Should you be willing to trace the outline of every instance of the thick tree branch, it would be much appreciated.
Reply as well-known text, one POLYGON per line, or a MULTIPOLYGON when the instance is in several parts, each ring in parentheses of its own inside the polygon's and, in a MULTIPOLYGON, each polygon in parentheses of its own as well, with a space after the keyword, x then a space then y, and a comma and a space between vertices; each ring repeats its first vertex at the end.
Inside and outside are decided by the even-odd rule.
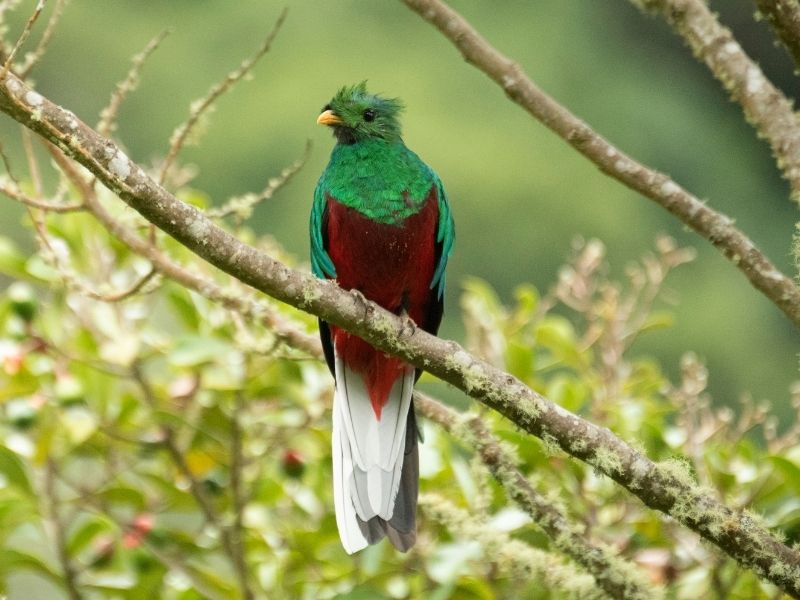
MULTIPOLYGON (((635 4, 643 8, 660 14, 688 44, 697 58, 705 64, 714 76, 731 95, 732 99, 741 106, 746 118, 756 129, 759 135, 769 143, 778 165, 789 182, 793 199, 800 203, 800 127, 791 102, 766 77, 758 65, 747 55, 728 28, 722 26, 705 1, 701 0, 630 0, 635 4)), ((760 4, 775 4, 772 2, 760 2, 760 4)))
POLYGON ((34 91, 10 73, 0 83, 0 110, 55 144, 88 169, 132 208, 204 259, 243 282, 275 298, 351 331, 376 347, 428 371, 506 416, 523 430, 554 443, 573 456, 588 463, 619 483, 649 506, 670 515, 787 592, 800 598, 800 552, 789 548, 748 515, 731 510, 695 484, 683 468, 657 464, 607 430, 582 419, 527 388, 519 380, 473 356, 456 343, 437 338, 355 294, 342 291, 334 282, 317 280, 309 274, 295 271, 240 241, 216 225, 195 208, 181 202, 156 183, 116 145, 103 138, 69 112, 34 91))
POLYGON ((713 210, 666 175, 641 164, 611 144, 580 119, 574 115, 535 85, 520 66, 494 48, 461 16, 439 0, 403 0, 407 5, 440 30, 458 49, 464 58, 500 85, 509 97, 599 167, 603 172, 659 204, 712 244, 746 276, 752 285, 778 306, 795 325, 800 327, 800 289, 791 278, 783 274, 727 216, 713 210))
MULTIPOLYGON (((483 460, 512 499, 520 505, 553 541, 555 546, 582 565, 592 574, 600 587, 614 597, 635 598, 652 597, 652 591, 638 576, 635 567, 604 548, 593 546, 557 507, 536 492, 477 416, 463 422, 463 417, 434 399, 416 392, 415 401, 418 408, 424 415, 477 450, 483 460)), ((90 185, 58 149, 48 143, 48 147, 57 163, 79 190, 87 208, 108 230, 133 251, 151 260, 155 268, 198 293, 272 329, 277 323, 264 321, 258 313, 268 311, 253 299, 236 296, 224 296, 212 281, 189 274, 108 214, 100 205, 90 185)), ((238 419, 241 400, 237 395, 232 424, 234 435, 232 474, 232 490, 235 500, 235 521, 231 533, 236 535, 237 559, 237 570, 241 576, 244 566, 241 536, 241 521, 244 499, 240 489, 241 449, 241 429, 238 419)), ((297 327, 292 327, 287 323, 279 323, 279 337, 289 344, 321 360, 323 356, 321 346, 315 337, 311 340, 297 327)))

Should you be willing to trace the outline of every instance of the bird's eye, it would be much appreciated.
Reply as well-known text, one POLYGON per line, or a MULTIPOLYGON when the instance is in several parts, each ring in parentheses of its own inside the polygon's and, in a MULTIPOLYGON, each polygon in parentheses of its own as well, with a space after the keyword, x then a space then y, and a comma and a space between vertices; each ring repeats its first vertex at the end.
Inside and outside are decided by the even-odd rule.
POLYGON ((363 117, 366 122, 373 122, 376 116, 375 112, 372 109, 368 109, 363 112, 363 117))

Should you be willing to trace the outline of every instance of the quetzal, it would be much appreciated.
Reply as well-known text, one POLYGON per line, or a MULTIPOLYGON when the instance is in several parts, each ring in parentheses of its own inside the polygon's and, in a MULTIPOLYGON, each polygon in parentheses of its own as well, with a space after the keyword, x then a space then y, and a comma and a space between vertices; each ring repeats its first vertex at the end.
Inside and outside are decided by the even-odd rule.
MULTIPOLYGON (((315 190, 310 225, 312 270, 317 277, 334 279, 345 290, 358 290, 363 296, 397 315, 406 316, 424 330, 435 334, 442 318, 445 268, 454 240, 454 225, 442 184, 435 172, 403 144, 398 116, 403 106, 399 100, 369 94, 364 83, 341 89, 323 109, 316 122, 332 127, 337 143, 315 190)), ((320 320, 320 333, 326 361, 335 379, 332 450, 336 522, 345 551, 353 553, 387 536, 396 548, 405 552, 416 542, 416 511, 419 471, 416 422, 411 397, 419 371, 401 359, 384 354, 356 336, 320 320)))

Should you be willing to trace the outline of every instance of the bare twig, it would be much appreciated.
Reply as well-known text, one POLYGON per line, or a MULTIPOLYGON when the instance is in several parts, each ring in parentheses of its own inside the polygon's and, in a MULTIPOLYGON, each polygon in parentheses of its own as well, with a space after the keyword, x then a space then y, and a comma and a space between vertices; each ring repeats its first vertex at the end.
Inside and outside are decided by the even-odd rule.
POLYGON ((552 130, 599 167, 605 173, 659 204, 712 244, 746 276, 750 283, 786 314, 795 326, 800 327, 800 289, 791 278, 784 275, 728 217, 710 208, 667 176, 636 161, 611 144, 534 84, 520 66, 494 48, 461 16, 440 0, 403 0, 407 5, 440 30, 459 50, 467 61, 474 65, 497 83, 511 99, 552 130))
POLYGON ((242 62, 239 68, 229 73, 222 81, 211 88, 206 96, 192 103, 188 120, 179 126, 174 132, 170 141, 170 148, 161 166, 158 181, 163 185, 169 169, 194 128, 206 112, 218 98, 249 73, 257 63, 269 50, 287 15, 287 9, 284 9, 278 17, 272 29, 258 50, 249 58, 242 62))
POLYGON ((100 113, 100 120, 96 128, 99 133, 108 138, 115 129, 115 122, 118 110, 127 95, 137 88, 141 71, 147 59, 159 46, 172 31, 168 29, 163 31, 151 40, 142 51, 133 57, 131 67, 124 80, 118 83, 110 98, 109 103, 100 113))
POLYGON ((278 176, 270 179, 264 189, 259 194, 249 194, 232 198, 220 207, 206 211, 206 215, 212 218, 223 218, 234 214, 240 222, 246 220, 252 213, 253 208, 259 203, 270 199, 279 190, 285 186, 304 165, 310 154, 312 143, 308 140, 302 156, 293 163, 282 170, 278 176))
POLYGON ((139 213, 201 257, 241 281, 277 299, 315 315, 358 336, 379 349, 426 370, 506 416, 525 431, 548 440, 618 482, 652 508, 668 514, 785 591, 800 598, 800 552, 786 545, 748 515, 733 511, 699 486, 678 464, 657 464, 610 432, 567 411, 538 394, 512 376, 467 353, 459 344, 432 336, 419 328, 409 331, 407 321, 365 300, 362 296, 342 291, 334 282, 321 280, 290 268, 258 250, 244 244, 212 222, 196 208, 181 202, 150 178, 140 166, 130 161, 118 146, 100 136, 69 112, 37 94, 32 107, 29 88, 10 73, 0 84, 0 110, 57 145, 92 172, 105 185, 139 213))
POLYGON ((658 13, 683 37, 699 60, 705 63, 715 77, 742 108, 746 118, 756 129, 759 135, 768 141, 778 165, 789 182, 793 199, 800 204, 800 127, 791 103, 778 88, 769 81, 760 68, 745 52, 729 30, 721 24, 704 0, 630 0, 635 4, 658 13))
POLYGON ((754 0, 760 13, 767 19, 794 60, 796 66, 800 68, 800 3, 796 0, 754 0))
POLYGON ((45 511, 52 527, 56 552, 63 574, 65 587, 70 600, 82 600, 77 581, 78 574, 69 554, 67 540, 66 527, 59 514, 59 501, 56 489, 56 468, 52 458, 48 458, 45 465, 44 480, 44 503, 45 511))
POLYGON ((265 302, 257 300, 250 294, 229 292, 210 279, 188 269, 177 263, 117 220, 102 206, 90 184, 58 149, 50 145, 51 153, 59 166, 77 187, 87 208, 106 228, 117 239, 129 247, 132 251, 149 260, 159 272, 170 279, 254 320, 261 323, 279 339, 313 356, 321 356, 321 348, 318 338, 303 331, 280 316, 274 308, 265 302))
POLYGON ((230 535, 233 549, 235 553, 233 557, 234 566, 242 593, 245 600, 251 600, 255 597, 250 583, 245 552, 243 519, 246 502, 242 479, 244 463, 243 450, 243 433, 241 423, 241 417, 245 407, 241 390, 234 392, 234 404, 231 419, 232 434, 231 439, 231 489, 234 512, 230 535))
POLYGON ((63 213, 74 212, 86 210, 82 203, 76 203, 64 204, 46 201, 32 198, 21 192, 18 187, 0 178, 0 193, 15 201, 30 207, 42 210, 46 212, 63 213))
POLYGON ((22 79, 26 79, 31 71, 44 55, 60 20, 63 14, 64 9, 67 0, 56 0, 56 5, 52 13, 40 40, 35 50, 26 56, 25 61, 19 68, 19 74, 22 79))
POLYGON ((6 58, 2 71, 0 71, 0 80, 4 79, 10 70, 14 59, 17 53, 27 39, 35 23, 39 17, 46 4, 46 0, 38 0, 33 12, 27 21, 25 26, 22 32, 6 58))

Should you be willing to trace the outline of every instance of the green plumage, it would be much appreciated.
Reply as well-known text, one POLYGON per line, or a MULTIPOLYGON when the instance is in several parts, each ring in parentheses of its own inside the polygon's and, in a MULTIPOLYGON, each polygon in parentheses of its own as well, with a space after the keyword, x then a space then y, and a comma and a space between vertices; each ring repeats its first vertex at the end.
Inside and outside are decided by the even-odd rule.
POLYGON ((343 122, 342 131, 346 133, 345 143, 337 144, 315 190, 310 224, 312 272, 319 277, 336 277, 336 270, 324 248, 322 220, 328 198, 332 198, 379 223, 396 225, 420 210, 433 186, 438 191, 439 223, 436 241, 444 246, 430 288, 436 287, 440 297, 444 289, 444 270, 454 239, 454 226, 443 187, 439 178, 417 155, 406 147, 402 140, 398 115, 403 106, 398 100, 369 95, 363 82, 356 86, 342 88, 326 108, 335 112, 343 122), (377 114, 373 121, 365 122, 364 112, 372 109, 377 114))

